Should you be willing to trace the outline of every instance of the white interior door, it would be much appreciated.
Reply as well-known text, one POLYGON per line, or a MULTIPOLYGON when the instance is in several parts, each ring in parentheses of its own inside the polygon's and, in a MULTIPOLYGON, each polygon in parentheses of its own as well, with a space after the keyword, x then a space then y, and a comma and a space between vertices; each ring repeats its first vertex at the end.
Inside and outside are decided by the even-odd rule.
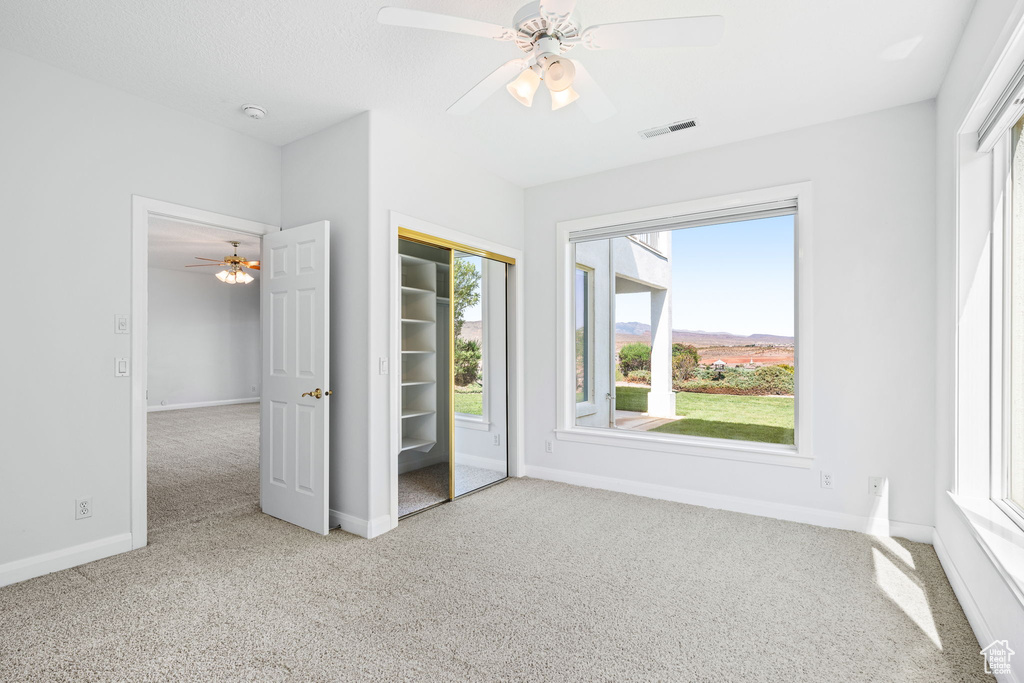
POLYGON ((261 505, 263 512, 320 534, 328 533, 329 386, 329 222, 319 222, 270 234, 264 236, 261 271, 262 350, 261 454, 260 459, 261 505))

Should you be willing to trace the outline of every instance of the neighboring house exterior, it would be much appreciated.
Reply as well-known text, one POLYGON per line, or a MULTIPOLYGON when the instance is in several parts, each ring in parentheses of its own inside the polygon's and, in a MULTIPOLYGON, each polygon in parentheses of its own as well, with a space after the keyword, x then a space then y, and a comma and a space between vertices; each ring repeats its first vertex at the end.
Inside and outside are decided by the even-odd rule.
POLYGON ((651 388, 648 400, 648 414, 658 417, 675 417, 675 394, 672 389, 671 250, 672 232, 665 231, 576 244, 577 287, 584 281, 586 308, 586 341, 587 349, 585 361, 587 380, 577 393, 576 416, 578 426, 614 426, 614 395, 616 351, 614 337, 614 294, 646 292, 650 294, 651 310, 651 388))
POLYGON ((712 363, 712 368, 716 370, 724 370, 726 366, 725 361, 719 359, 712 363))

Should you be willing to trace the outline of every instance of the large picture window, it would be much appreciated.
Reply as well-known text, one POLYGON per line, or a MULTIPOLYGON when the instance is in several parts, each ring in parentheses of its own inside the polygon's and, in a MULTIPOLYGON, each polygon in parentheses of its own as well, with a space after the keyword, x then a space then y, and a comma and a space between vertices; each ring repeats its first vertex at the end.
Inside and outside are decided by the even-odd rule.
POLYGON ((789 446, 796 445, 797 356, 796 319, 796 202, 777 202, 771 206, 682 219, 631 233, 629 227, 571 235, 576 265, 572 307, 576 334, 576 401, 594 393, 596 410, 575 413, 575 425, 690 439, 705 438, 789 446), (593 378, 583 369, 592 364, 593 378))

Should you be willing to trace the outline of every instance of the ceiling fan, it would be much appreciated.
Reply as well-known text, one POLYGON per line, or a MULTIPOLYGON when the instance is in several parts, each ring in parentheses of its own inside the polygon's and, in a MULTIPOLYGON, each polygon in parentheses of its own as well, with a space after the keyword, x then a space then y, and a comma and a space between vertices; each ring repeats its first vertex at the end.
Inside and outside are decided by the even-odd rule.
POLYGON ((476 108, 504 84, 511 95, 528 108, 542 80, 552 94, 552 109, 556 110, 578 100, 587 117, 596 122, 606 119, 615 113, 615 108, 581 62, 562 56, 579 44, 590 50, 620 48, 704 46, 718 44, 723 33, 724 19, 720 16, 679 17, 595 25, 584 28, 575 11, 576 0, 539 0, 523 6, 515 15, 512 28, 475 20, 411 9, 384 7, 378 12, 378 21, 382 24, 459 33, 502 41, 513 41, 526 55, 501 65, 447 109, 450 113, 463 114, 476 108))
POLYGON ((234 254, 227 256, 220 260, 201 257, 194 257, 198 260, 211 261, 212 263, 185 265, 185 267, 201 267, 224 266, 228 268, 216 274, 217 279, 229 284, 248 284, 255 279, 243 269, 260 270, 260 260, 248 260, 238 255, 237 250, 240 242, 234 240, 229 242, 234 248, 234 254))

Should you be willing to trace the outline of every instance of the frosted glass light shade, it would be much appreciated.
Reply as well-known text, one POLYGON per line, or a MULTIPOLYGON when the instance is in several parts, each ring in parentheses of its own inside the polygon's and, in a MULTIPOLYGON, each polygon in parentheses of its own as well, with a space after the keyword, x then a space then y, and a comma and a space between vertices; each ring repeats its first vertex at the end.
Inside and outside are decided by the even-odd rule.
POLYGON ((552 110, 557 110, 574 102, 579 98, 578 94, 570 85, 566 90, 551 92, 552 110))
POLYGON ((531 69, 526 69, 513 81, 506 86, 509 93, 519 102, 527 107, 532 106, 532 102, 535 94, 540 84, 540 77, 531 69))
POLYGON ((565 91, 571 87, 575 76, 575 67, 573 61, 566 59, 558 59, 549 62, 545 72, 545 84, 552 93, 565 91))
POLYGON ((227 271, 227 270, 217 273, 216 276, 219 280, 227 284, 247 284, 252 282, 254 278, 243 270, 239 269, 237 270, 227 271))

